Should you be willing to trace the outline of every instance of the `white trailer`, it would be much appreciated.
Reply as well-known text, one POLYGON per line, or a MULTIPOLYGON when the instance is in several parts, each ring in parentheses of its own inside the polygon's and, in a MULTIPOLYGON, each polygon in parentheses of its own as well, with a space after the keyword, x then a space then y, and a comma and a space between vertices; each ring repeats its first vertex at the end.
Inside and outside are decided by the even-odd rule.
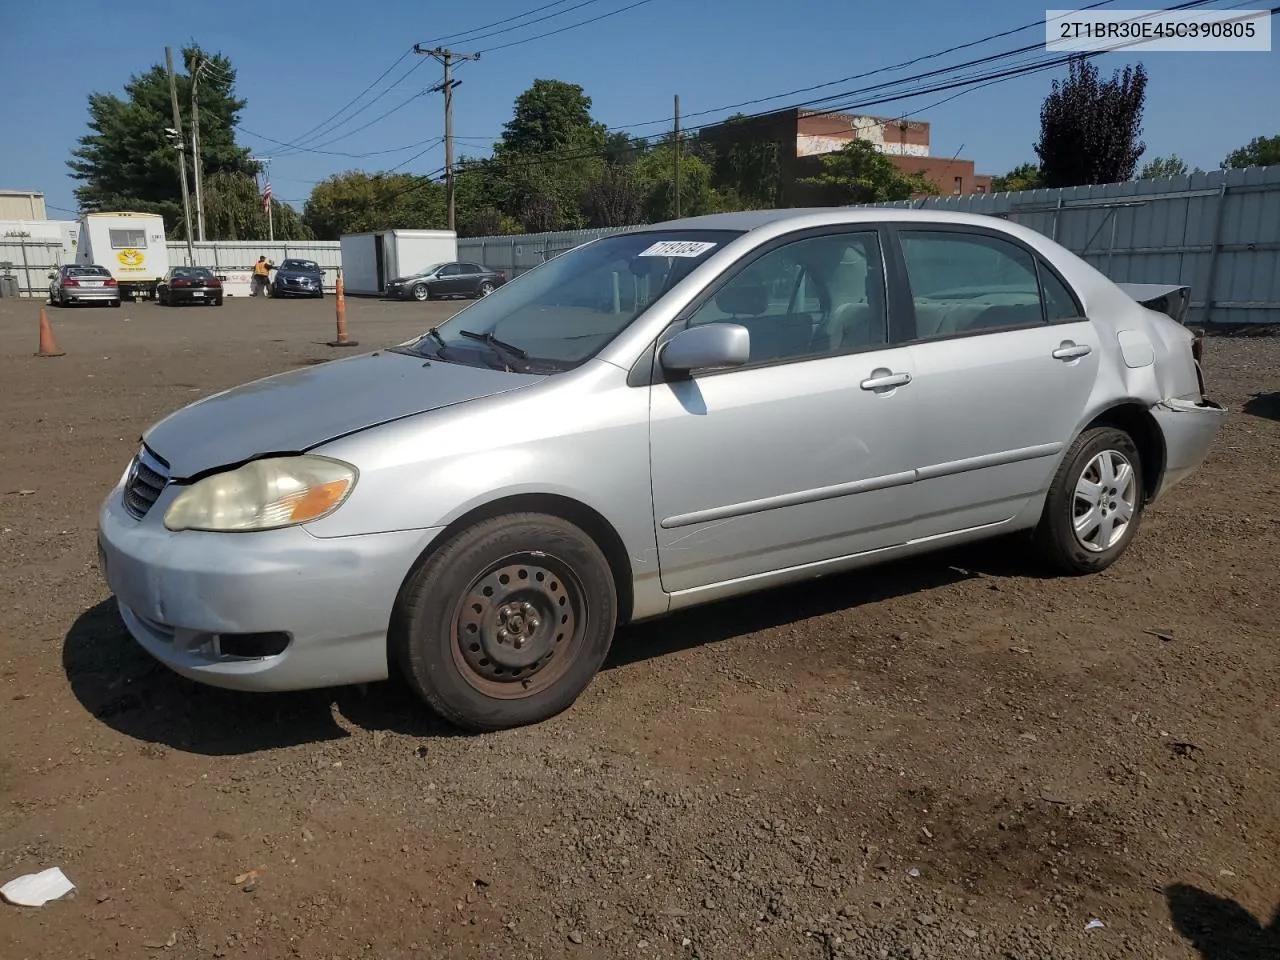
POLYGON ((344 292, 356 295, 377 295, 384 292, 389 280, 414 274, 434 264, 458 260, 456 232, 446 230, 394 230, 344 235, 340 238, 344 292))
POLYGON ((160 215, 134 212, 100 212, 85 214, 81 219, 76 262, 83 264, 95 263, 107 269, 117 281, 123 298, 137 299, 140 295, 154 300, 157 283, 170 267, 163 220, 160 215))

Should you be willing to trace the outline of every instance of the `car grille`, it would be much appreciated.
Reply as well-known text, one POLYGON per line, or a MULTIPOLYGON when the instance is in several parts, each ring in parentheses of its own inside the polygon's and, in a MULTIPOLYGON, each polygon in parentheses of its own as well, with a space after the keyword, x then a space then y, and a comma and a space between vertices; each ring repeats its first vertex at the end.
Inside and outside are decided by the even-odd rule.
POLYGON ((154 504, 168 482, 168 467, 143 446, 138 452, 131 464, 124 488, 123 497, 124 504, 129 513, 139 519, 143 518, 154 504))

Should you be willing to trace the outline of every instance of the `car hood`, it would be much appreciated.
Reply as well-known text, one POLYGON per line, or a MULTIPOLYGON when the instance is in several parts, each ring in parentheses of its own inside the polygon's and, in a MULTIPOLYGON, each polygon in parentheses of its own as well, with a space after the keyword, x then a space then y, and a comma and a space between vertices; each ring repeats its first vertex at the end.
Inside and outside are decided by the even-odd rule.
POLYGON ((187 479, 216 468, 239 464, 264 455, 297 453, 345 435, 394 420, 527 386, 545 378, 541 375, 520 374, 435 361, 400 353, 379 351, 269 376, 207 397, 177 411, 150 427, 142 438, 149 448, 169 465, 172 479, 187 479))

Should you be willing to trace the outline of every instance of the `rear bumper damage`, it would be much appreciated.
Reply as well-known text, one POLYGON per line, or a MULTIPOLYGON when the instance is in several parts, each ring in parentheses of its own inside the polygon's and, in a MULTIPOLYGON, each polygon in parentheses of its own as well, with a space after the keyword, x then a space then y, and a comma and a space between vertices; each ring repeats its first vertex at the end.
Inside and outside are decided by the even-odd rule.
POLYGON ((1165 453, 1165 463, 1160 484, 1152 498, 1153 502, 1196 470, 1206 457, 1225 420, 1227 410, 1207 397, 1196 400, 1172 398, 1163 400, 1152 407, 1151 412, 1163 436, 1165 453))

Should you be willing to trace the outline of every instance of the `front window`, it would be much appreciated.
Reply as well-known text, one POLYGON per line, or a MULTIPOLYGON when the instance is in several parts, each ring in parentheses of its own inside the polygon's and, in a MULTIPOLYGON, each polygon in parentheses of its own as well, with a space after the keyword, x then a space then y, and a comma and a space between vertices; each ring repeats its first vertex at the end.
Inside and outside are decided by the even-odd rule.
POLYGON ((145 229, 125 229, 111 228, 109 232, 110 245, 114 249, 145 249, 147 245, 145 229))
POLYGON ((405 349, 444 361, 481 364, 525 372, 552 373, 570 369, 593 357, 681 279, 720 248, 741 234, 735 231, 649 230, 611 236, 577 247, 536 267, 460 312, 405 349))

